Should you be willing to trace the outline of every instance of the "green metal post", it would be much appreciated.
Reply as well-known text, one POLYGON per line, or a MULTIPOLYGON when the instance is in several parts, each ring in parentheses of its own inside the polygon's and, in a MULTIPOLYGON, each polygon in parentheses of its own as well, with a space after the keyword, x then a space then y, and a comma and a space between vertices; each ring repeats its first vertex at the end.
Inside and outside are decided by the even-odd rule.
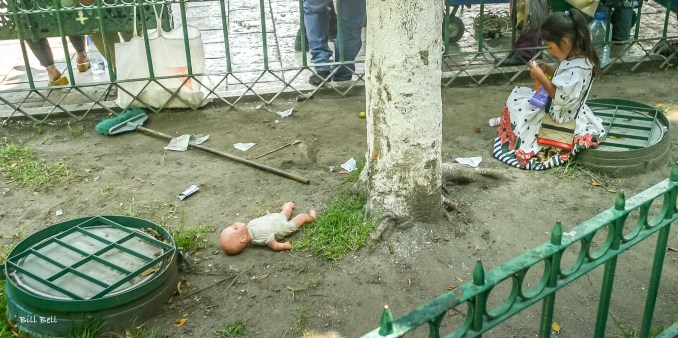
MULTIPOLYGON (((593 336, 597 338, 604 338, 605 334, 607 320, 614 282, 617 259, 617 254, 605 262, 603 279, 601 288, 596 323, 593 336)), ((620 218, 611 224, 611 229, 609 229, 613 234, 612 241, 608 250, 619 250, 622 235, 623 225, 625 218, 620 218)), ((623 212, 625 208, 625 198, 623 192, 617 196, 615 204, 615 212, 623 212)))
MULTIPOLYGON (((641 329, 640 337, 648 337, 650 332, 654 310, 660 282, 667 245, 671 224, 668 224, 659 231, 656 245, 652 271, 647 294, 641 329)), ((678 190, 675 188, 664 196, 669 200, 665 202, 669 204, 663 219, 670 219, 676 211, 675 203, 678 190)), ((678 167, 672 167, 670 177, 671 183, 678 183, 678 167)))
MULTIPOLYGON (((550 337, 551 333, 551 324, 553 320, 553 316, 556 292, 555 292, 545 297, 542 303, 542 314, 540 328, 540 337, 550 337)), ((557 282, 560 271, 560 263, 562 255, 562 251, 559 251, 551 257, 549 276, 546 286, 546 288, 553 288, 557 287, 557 282)), ((557 221, 552 230, 550 244, 558 247, 562 245, 562 236, 563 232, 561 223, 557 221)))
POLYGON ((304 11, 303 4, 303 0, 299 0, 300 25, 301 35, 301 41, 302 67, 306 67, 308 63, 307 58, 307 49, 308 47, 306 43, 306 35, 307 37, 305 26, 304 11))
MULTIPOLYGON (((193 77, 192 63, 190 47, 190 43, 188 35, 187 26, 186 24, 187 22, 185 6, 185 0, 179 0, 180 15, 182 22, 182 27, 184 42, 185 51, 187 64, 187 76, 193 77)), ((162 16, 162 12, 161 10, 160 20, 158 20, 157 29, 159 30, 163 30, 161 24, 162 16)), ((169 8, 169 5, 166 6, 169 8)))
MULTIPOLYGON (((29 88, 34 91, 35 86, 32 74, 32 70, 30 66, 29 60, 26 49, 26 45, 23 43, 24 39, 22 18, 26 16, 19 15, 18 7, 15 0, 10 0, 8 3, 9 7, 9 11, 13 14, 15 21, 15 27, 20 44, 22 54, 25 68, 29 84, 29 88)), ((7 122, 8 120, 4 121, 7 122)))
POLYGON ((147 64, 149 72, 149 76, 151 79, 155 79, 154 70, 149 40, 147 31, 145 10, 143 2, 145 0, 137 0, 135 6, 139 7, 140 17, 142 18, 141 22, 144 41, 146 52, 147 60, 147 64))
POLYGON ((70 58, 70 54, 66 37, 66 34, 63 21, 61 10, 61 5, 59 0, 54 0, 53 3, 56 10, 55 13, 57 19, 57 23, 60 35, 67 67, 70 87, 71 86, 75 85, 75 81, 70 58))
POLYGON ((262 31, 262 37, 263 59, 264 65, 263 63, 264 72, 269 70, 268 58, 267 37, 266 26, 265 19, 266 21, 265 9, 265 5, 264 0, 259 1, 260 12, 260 16, 262 31))
POLYGON ((429 322, 429 338, 440 338, 440 326, 443 319, 446 313, 446 312, 443 313, 435 317, 430 321, 429 322))
POLYGON ((393 317, 388 305, 385 305, 380 320, 380 326, 379 335, 384 336, 386 336, 393 333, 393 317))
POLYGON ((480 17, 479 15, 480 23, 479 28, 480 32, 474 32, 479 35, 478 44, 478 52, 482 52, 483 48, 484 40, 484 1, 481 1, 480 4, 480 17))
MULTIPOLYGON (((482 292, 475 296, 474 305, 474 314, 472 326, 472 329, 477 332, 481 332, 486 304, 486 293, 482 292)), ((482 262, 478 260, 473 273, 473 284, 476 286, 481 286, 485 285, 485 274, 482 262)), ((476 337, 482 337, 479 333, 476 337)))
POLYGON ((231 63, 230 50, 228 28, 228 23, 226 20, 227 14, 225 6, 225 0, 219 0, 220 6, 222 26, 222 31, 224 39, 225 52, 226 64, 226 70, 228 74, 232 73, 232 67, 231 63))
POLYGON ((105 15, 102 8, 101 0, 96 0, 95 5, 97 13, 99 20, 100 30, 103 42, 104 49, 104 53, 107 57, 105 58, 107 63, 109 78, 110 82, 114 82, 117 78, 115 73, 113 70, 112 58, 110 57, 114 51, 112 51, 109 45, 109 41, 107 33, 105 15))
POLYGON ((344 49, 343 28, 341 24, 342 12, 341 8, 342 6, 342 1, 335 1, 335 9, 337 17, 337 36, 336 38, 339 44, 335 44, 335 48, 339 48, 339 60, 333 60, 336 62, 341 62, 343 65, 344 59, 344 49))

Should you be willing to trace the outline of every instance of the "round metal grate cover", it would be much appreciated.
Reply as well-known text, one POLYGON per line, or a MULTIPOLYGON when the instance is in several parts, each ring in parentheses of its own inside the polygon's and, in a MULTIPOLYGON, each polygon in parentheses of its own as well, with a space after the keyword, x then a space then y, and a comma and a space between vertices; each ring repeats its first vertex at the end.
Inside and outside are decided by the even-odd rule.
POLYGON ((647 105, 633 101, 617 99, 593 99, 586 102, 596 116, 601 118, 606 129, 607 137, 598 147, 582 151, 575 159, 579 163, 603 173, 615 176, 625 176, 659 168, 663 166, 668 162, 670 155, 669 124, 662 110, 656 109, 647 105))

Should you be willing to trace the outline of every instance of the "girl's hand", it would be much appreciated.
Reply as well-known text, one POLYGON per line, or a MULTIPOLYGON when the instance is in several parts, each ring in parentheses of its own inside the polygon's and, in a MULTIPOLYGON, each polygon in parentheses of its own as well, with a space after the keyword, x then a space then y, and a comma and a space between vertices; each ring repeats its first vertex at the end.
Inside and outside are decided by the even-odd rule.
POLYGON ((537 61, 536 62, 537 66, 548 76, 552 76, 554 74, 555 70, 549 65, 540 60, 539 60, 537 61))
POLYGON ((540 82, 546 82, 543 80, 547 79, 547 78, 544 71, 540 66, 540 65, 533 61, 529 61, 530 70, 530 74, 531 78, 540 82))

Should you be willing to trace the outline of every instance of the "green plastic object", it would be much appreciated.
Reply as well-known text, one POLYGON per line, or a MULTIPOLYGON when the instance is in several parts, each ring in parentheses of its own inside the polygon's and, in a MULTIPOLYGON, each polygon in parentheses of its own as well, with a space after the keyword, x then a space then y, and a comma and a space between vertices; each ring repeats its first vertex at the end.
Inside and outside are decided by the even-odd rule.
POLYGON ((164 229, 150 222, 137 218, 121 216, 95 216, 76 219, 53 225, 33 234, 14 248, 5 263, 5 271, 8 319, 17 326, 22 333, 35 337, 69 336, 88 327, 94 327, 105 332, 119 332, 149 317, 174 293, 178 275, 177 250, 170 234, 164 229))
POLYGON ((124 111, 114 117, 99 122, 95 127, 96 133, 103 135, 113 135, 136 130, 137 126, 142 126, 148 116, 144 111, 139 108, 132 108, 124 111))

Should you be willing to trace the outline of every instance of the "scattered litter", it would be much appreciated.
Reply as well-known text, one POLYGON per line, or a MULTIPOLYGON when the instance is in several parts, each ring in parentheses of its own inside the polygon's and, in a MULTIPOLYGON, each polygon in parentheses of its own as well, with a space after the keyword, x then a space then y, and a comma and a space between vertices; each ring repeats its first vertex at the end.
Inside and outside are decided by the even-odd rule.
POLYGON ((558 335, 559 334, 561 333, 561 327, 558 322, 554 321, 553 320, 551 327, 553 332, 558 335))
POLYGON ((176 196, 181 200, 183 200, 196 192, 200 190, 199 189, 196 185, 191 185, 191 186, 181 193, 176 196))
POLYGON ((257 111, 258 110, 262 108, 262 104, 260 104, 256 106, 257 111))
POLYGON ((171 139, 168 145, 164 147, 165 150, 180 151, 186 151, 188 147, 188 144, 190 139, 190 135, 189 134, 185 134, 171 139))
POLYGON ((329 172, 333 172, 336 168, 335 166, 329 166, 329 172))
POLYGON ((466 158, 455 158, 455 161, 462 164, 468 165, 475 168, 481 163, 482 159, 482 157, 468 157, 466 158))
POLYGON ((61 216, 63 215, 63 211, 60 209, 58 210, 56 210, 55 215, 57 216, 61 216))
POLYGON ((182 318, 178 319, 175 323, 176 328, 177 327, 181 327, 182 326, 186 323, 187 319, 188 318, 182 318))
POLYGON ((250 149, 252 147, 256 145, 256 143, 237 143, 233 145, 236 149, 238 149, 242 151, 246 151, 250 149))
POLYGON ((291 116, 294 110, 294 108, 291 108, 284 111, 280 111, 276 113, 278 115, 282 117, 282 118, 286 117, 291 116))
POLYGON ((349 173, 355 171, 357 168, 357 164, 355 159, 354 158, 350 158, 348 161, 342 164, 341 163, 341 167, 349 173))
POLYGON ((195 145, 199 145, 203 143, 209 139, 209 135, 205 135, 199 134, 197 135, 191 135, 189 143, 195 145))
POLYGON ((575 237, 576 235, 576 231, 572 231, 568 232, 565 232, 564 231, 563 236, 571 237, 575 237))
POLYGON ((499 125, 501 121, 501 117, 497 117, 493 118, 488 121, 488 125, 491 127, 495 127, 499 126, 499 125))
POLYGON ((279 123, 280 121, 276 119, 274 122, 275 123, 279 123))
POLYGON ((95 182, 99 180, 100 178, 101 177, 97 176, 93 178, 93 182, 94 180, 95 182))

